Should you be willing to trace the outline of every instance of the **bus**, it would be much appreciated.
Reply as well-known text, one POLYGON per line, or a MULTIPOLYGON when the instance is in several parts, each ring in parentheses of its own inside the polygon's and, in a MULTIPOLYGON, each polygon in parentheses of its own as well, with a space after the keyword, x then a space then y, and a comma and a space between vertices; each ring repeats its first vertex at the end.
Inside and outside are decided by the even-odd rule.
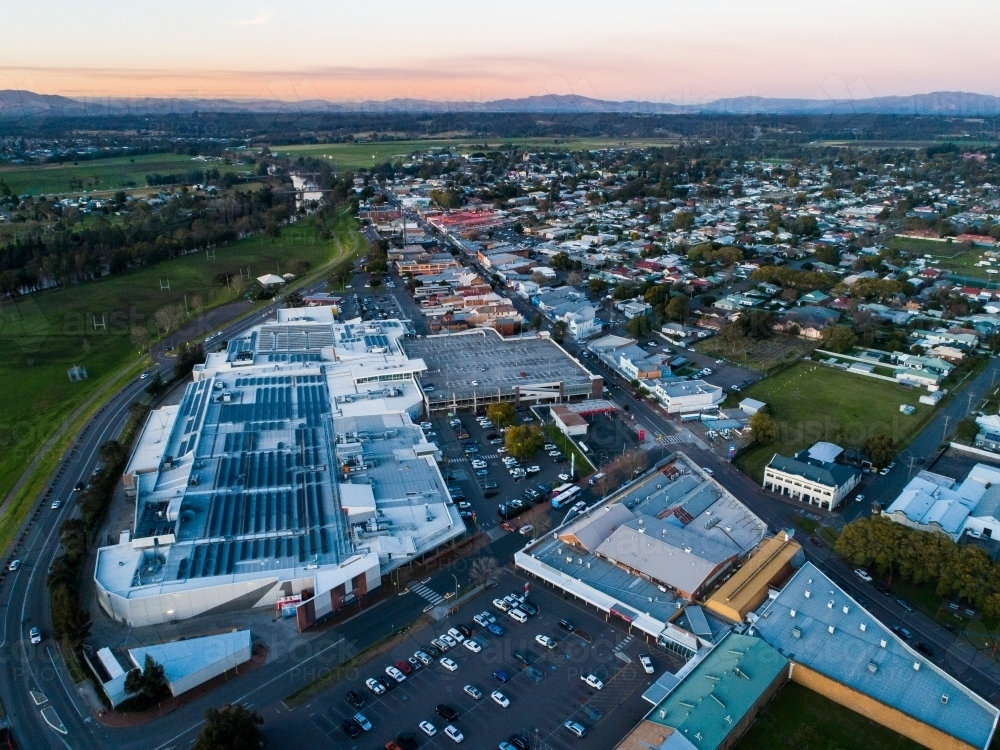
POLYGON ((582 491, 580 487, 574 485, 569 489, 557 495, 554 495, 551 502, 553 508, 558 508, 571 503, 575 500, 582 491))
POLYGON ((566 483, 556 487, 552 491, 552 497, 555 497, 575 486, 574 484, 570 483, 566 483))

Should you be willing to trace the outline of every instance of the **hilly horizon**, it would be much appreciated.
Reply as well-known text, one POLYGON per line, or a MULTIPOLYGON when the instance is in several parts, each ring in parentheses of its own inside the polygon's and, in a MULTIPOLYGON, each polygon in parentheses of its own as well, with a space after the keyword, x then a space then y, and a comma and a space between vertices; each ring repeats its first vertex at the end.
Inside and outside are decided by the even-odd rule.
POLYGON ((477 102, 401 98, 355 102, 323 100, 284 101, 271 99, 186 98, 182 97, 96 98, 77 98, 12 89, 0 90, 0 119, 10 120, 37 117, 71 117, 210 113, 314 113, 325 114, 348 113, 446 113, 627 114, 662 115, 702 114, 735 115, 839 115, 860 114, 988 117, 1000 115, 1000 97, 967 92, 933 92, 925 94, 885 96, 865 99, 811 99, 750 96, 723 98, 700 104, 686 105, 635 100, 613 101, 580 96, 552 94, 477 102))

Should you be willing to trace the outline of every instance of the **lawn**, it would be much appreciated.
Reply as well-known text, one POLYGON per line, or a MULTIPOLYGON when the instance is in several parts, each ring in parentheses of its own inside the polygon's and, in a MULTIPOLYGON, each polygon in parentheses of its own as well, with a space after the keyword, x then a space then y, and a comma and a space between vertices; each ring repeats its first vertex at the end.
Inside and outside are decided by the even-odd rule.
POLYGON ((922 746, 796 683, 788 683, 763 710, 754 723, 736 746, 734 750, 774 750, 779 747, 797 750, 919 750, 922 746))
POLYGON ((748 388, 740 395, 765 402, 780 427, 778 441, 767 445, 753 445, 739 454, 736 460, 737 466, 756 481, 762 481, 764 468, 775 452, 788 456, 819 441, 831 441, 843 447, 862 447, 867 437, 878 432, 888 432, 898 447, 906 443, 925 423, 933 411, 932 407, 917 403, 922 391, 859 375, 811 362, 801 362, 748 388), (917 409, 913 415, 905 416, 898 410, 901 404, 911 404, 917 409))
MULTIPOLYGON (((1000 282, 1000 274, 987 274, 987 267, 977 267, 975 263, 991 259, 983 256, 987 248, 968 246, 957 243, 905 238, 896 236, 887 243, 887 247, 920 255, 930 255, 935 262, 934 267, 968 278, 996 283, 1000 282)), ((992 270, 1000 271, 1000 263, 995 261, 992 270)))
MULTIPOLYGON (((198 312, 239 298, 238 293, 212 281, 215 275, 225 271, 237 276, 239 267, 248 268, 253 277, 280 270, 283 274, 293 260, 308 261, 315 274, 333 260, 364 248, 352 217, 344 214, 331 241, 320 240, 309 220, 284 229, 277 240, 257 236, 217 249, 213 260, 201 252, 160 264, 153 268, 0 303, 0 333, 4 354, 0 369, 0 389, 6 394, 0 405, 0 500, 6 497, 35 452, 72 411, 124 368, 142 358, 130 338, 132 326, 146 326, 155 337, 154 313, 165 307, 187 307, 191 312, 187 320, 196 319, 198 312), (88 379, 75 383, 68 380, 67 369, 74 365, 86 367, 88 379), (95 329, 94 319, 107 324, 95 329), (169 279, 170 291, 160 289, 169 279)), ((12 519, 4 519, 5 529, 12 519)))
POLYGON ((775 335, 770 338, 762 340, 748 338, 732 343, 717 336, 695 343, 694 350, 714 358, 722 358, 734 364, 762 373, 769 373, 796 362, 816 348, 817 343, 796 337, 783 335, 775 335))
MULTIPOLYGON (((386 141, 278 146, 272 150, 277 155, 290 157, 307 156, 328 159, 339 169, 355 169, 380 165, 386 161, 402 160, 415 152, 429 150, 433 148, 456 148, 461 154, 483 149, 484 142, 469 138, 396 141, 386 141)), ((674 141, 663 139, 628 140, 618 139, 515 138, 503 139, 491 138, 488 142, 489 146, 511 145, 528 149, 541 149, 553 151, 575 151, 625 146, 640 147, 663 145, 673 145, 674 141)))
POLYGON ((185 174, 198 170, 217 169, 221 172, 245 172, 254 171, 252 167, 244 165, 227 165, 221 161, 198 161, 189 156, 176 154, 148 154, 131 157, 119 157, 59 164, 7 166, 0 168, 0 179, 7 184, 11 191, 19 195, 28 194, 78 194, 83 191, 113 191, 146 186, 146 174, 185 174), (70 183, 77 179, 81 183, 70 183))

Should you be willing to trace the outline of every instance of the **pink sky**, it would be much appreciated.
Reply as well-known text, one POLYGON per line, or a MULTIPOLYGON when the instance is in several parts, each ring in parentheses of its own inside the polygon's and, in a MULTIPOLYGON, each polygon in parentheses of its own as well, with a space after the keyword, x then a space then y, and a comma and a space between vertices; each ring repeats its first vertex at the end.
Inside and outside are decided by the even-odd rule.
POLYGON ((947 90, 1000 94, 1000 48, 990 36, 1000 21, 1000 2, 956 0, 946 5, 894 0, 840 0, 836 3, 768 2, 706 0, 696 3, 660 1, 456 3, 303 1, 295 4, 216 2, 160 4, 106 0, 98 4, 55 1, 5 5, 0 33, 0 87, 77 96, 159 96, 355 100, 381 100, 399 97, 477 101, 553 93, 573 93, 605 99, 692 102, 742 95, 853 98, 947 90))

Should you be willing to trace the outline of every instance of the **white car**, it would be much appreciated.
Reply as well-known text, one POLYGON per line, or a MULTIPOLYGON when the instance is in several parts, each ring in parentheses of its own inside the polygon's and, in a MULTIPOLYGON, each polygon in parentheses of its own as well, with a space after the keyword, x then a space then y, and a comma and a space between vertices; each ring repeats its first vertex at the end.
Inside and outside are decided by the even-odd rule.
POLYGON ((8 567, 9 571, 13 572, 18 570, 21 564, 19 558, 11 561, 8 567))
POLYGON ((528 536, 532 535, 534 531, 534 528, 532 524, 526 524, 518 529, 518 531, 521 535, 528 536))
POLYGON ((57 509, 61 507, 62 501, 60 500, 54 500, 51 505, 52 510, 53 509, 57 509))
POLYGON ((861 502, 864 500, 865 496, 864 494, 858 494, 855 498, 855 502, 861 502))
POLYGON ((465 640, 465 636, 461 632, 454 628, 449 628, 447 635, 449 636, 459 643, 463 642, 465 640))
POLYGON ((502 692, 498 691, 493 691, 491 694, 491 698, 499 705, 506 708, 510 705, 510 701, 502 692))
POLYGON ((432 661, 431 657, 427 653, 422 650, 419 650, 414 653, 414 657, 421 663, 426 666, 430 665, 432 661))
POLYGON ((564 482, 568 482, 572 479, 571 478, 569 474, 562 473, 558 475, 558 479, 559 479, 564 482))
POLYGON ((639 657, 642 666, 644 670, 648 675, 654 673, 654 667, 650 656, 644 654, 639 657))
POLYGON ((526 472, 529 474, 535 474, 540 472, 540 466, 534 465, 533 465, 526 468, 526 472))
POLYGON ((535 641, 542 646, 549 649, 553 649, 557 646, 556 641, 545 635, 539 634, 535 636, 535 641))
POLYGON ((472 685, 464 685, 463 691, 472 698, 477 701, 482 699, 483 695, 479 689, 472 685))
POLYGON ((385 688, 380 682, 373 678, 368 678, 365 683, 367 688, 371 691, 376 695, 381 695, 385 692, 385 688))
POLYGON ((42 639, 40 630, 37 626, 31 628, 29 632, 30 642, 33 644, 39 644, 42 639))
POLYGON ((385 668, 385 673, 389 676, 393 678, 396 682, 401 683, 406 680, 406 676, 398 669, 394 666, 390 666, 385 668))
POLYGON ((595 674, 589 674, 580 678, 589 686, 597 690, 601 690, 604 686, 604 684, 595 674))
POLYGON ((493 600, 493 606, 505 613, 510 611, 511 605, 507 602, 502 599, 497 598, 493 600))
POLYGON ((458 669, 458 665, 455 661, 450 658, 446 657, 442 657, 438 662, 449 671, 455 671, 458 669))
POLYGON ((432 737, 437 734, 437 730, 431 722, 425 720, 420 722, 418 726, 427 736, 432 737))
POLYGON ((487 468, 487 462, 479 459, 475 459, 471 461, 472 468, 476 469, 480 469, 487 468))
POLYGON ((714 471, 707 467, 702 467, 702 469, 707 475, 712 476, 714 475, 714 471))
POLYGON ((523 624, 527 622, 528 616, 521 610, 516 608, 511 610, 507 613, 509 617, 519 623, 523 624))
POLYGON ((463 641, 463 645, 469 650, 474 653, 478 653, 481 652, 482 648, 479 643, 471 639, 467 639, 463 641))
POLYGON ((457 743, 461 743, 464 739, 464 737, 460 731, 454 726, 449 724, 444 731, 445 735, 457 743))
POLYGON ((458 641, 449 633, 440 636, 440 640, 446 643, 450 648, 454 648, 458 645, 458 641))
POLYGON ((548 452, 548 456, 555 458, 560 456, 562 455, 560 451, 556 450, 552 450, 548 452))
POLYGON ((586 507, 586 503, 583 501, 579 501, 572 506, 571 511, 576 512, 580 512, 586 507))
POLYGON ((498 454, 506 454, 508 450, 504 447, 500 447, 497 451, 498 454))
POLYGON ((864 570, 860 568, 854 570, 855 574, 865 582, 872 582, 873 579, 871 575, 864 570))
POLYGON ((481 627, 486 627, 490 624, 496 622, 496 618, 492 616, 489 612, 485 611, 473 617, 474 622, 481 627))

